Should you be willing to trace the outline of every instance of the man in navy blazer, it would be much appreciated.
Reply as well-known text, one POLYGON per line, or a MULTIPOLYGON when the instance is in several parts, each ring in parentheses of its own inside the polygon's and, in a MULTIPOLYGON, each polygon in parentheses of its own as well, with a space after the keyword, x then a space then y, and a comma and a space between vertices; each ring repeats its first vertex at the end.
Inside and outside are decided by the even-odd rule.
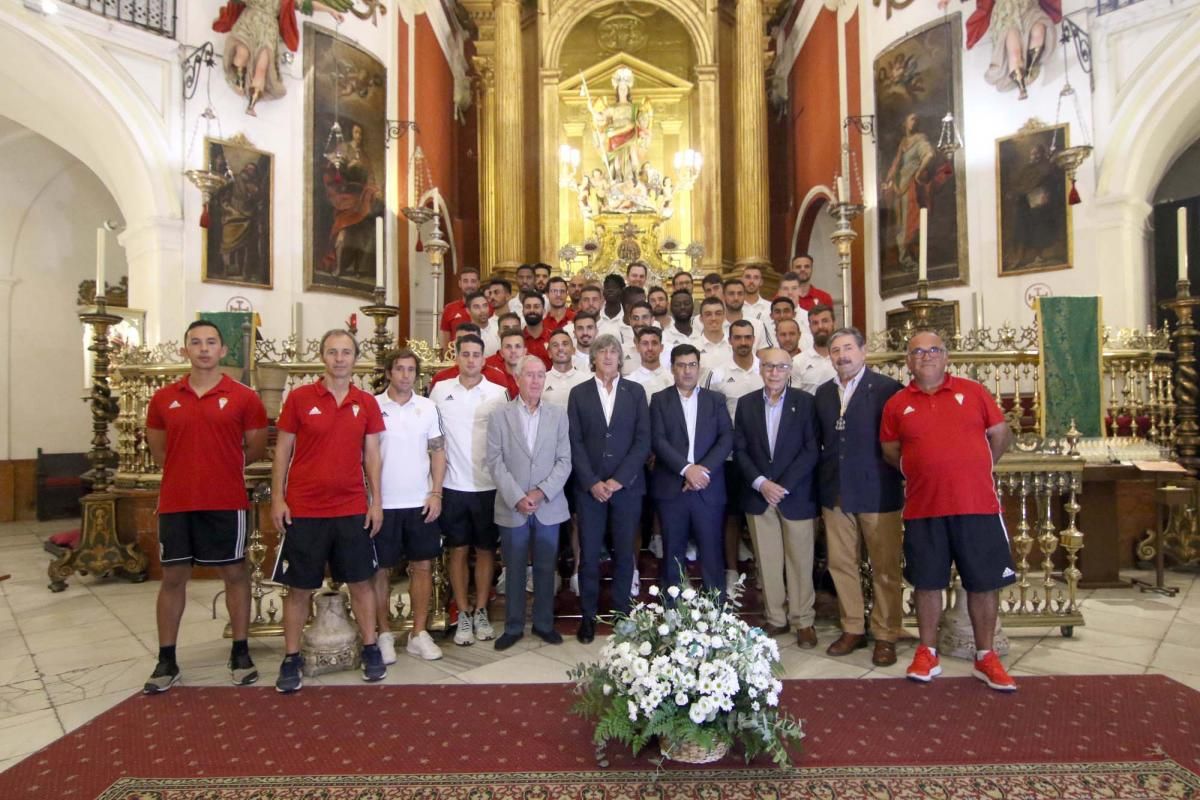
POLYGON ((671 369, 675 384, 654 394, 649 404, 655 460, 651 478, 651 495, 657 504, 662 526, 663 554, 660 581, 664 589, 680 582, 680 565, 685 563, 687 544, 692 535, 696 539, 704 589, 720 592, 723 600, 725 588, 724 572, 723 527, 726 492, 724 470, 725 460, 732 450, 731 423, 723 396, 698 386, 700 370, 700 351, 692 344, 679 344, 671 350, 671 369))
POLYGON ((648 406, 642 386, 619 376, 622 348, 618 338, 605 333, 592 341, 590 353, 595 378, 571 388, 568 403, 569 428, 581 550, 579 572, 582 619, 576 637, 585 645, 594 639, 599 593, 599 557, 606 530, 611 528, 613 565, 612 604, 615 611, 626 614, 630 609, 630 591, 635 559, 634 544, 646 489, 644 467, 650 451, 651 431, 648 406))
POLYGON ((789 386, 792 361, 786 352, 775 347, 760 352, 760 366, 764 389, 744 395, 737 403, 734 424, 735 456, 743 480, 742 491, 743 503, 755 548, 766 619, 764 630, 771 635, 787 632, 790 626, 796 627, 798 646, 812 649, 817 643, 815 628, 815 592, 813 584, 815 497, 814 475, 818 454, 813 396, 789 386))
POLYGON ((896 663, 895 643, 902 633, 901 569, 903 486, 900 472, 884 461, 878 433, 884 406, 903 387, 898 381, 867 368, 864 336, 854 327, 837 329, 829 338, 829 350, 837 378, 822 385, 815 392, 820 446, 818 493, 825 525, 829 567, 836 588, 843 635, 828 647, 827 654, 841 657, 867 645, 865 630, 865 607, 860 576, 860 537, 864 540, 872 569, 873 603, 870 626, 875 640, 872 662, 879 667, 896 663))

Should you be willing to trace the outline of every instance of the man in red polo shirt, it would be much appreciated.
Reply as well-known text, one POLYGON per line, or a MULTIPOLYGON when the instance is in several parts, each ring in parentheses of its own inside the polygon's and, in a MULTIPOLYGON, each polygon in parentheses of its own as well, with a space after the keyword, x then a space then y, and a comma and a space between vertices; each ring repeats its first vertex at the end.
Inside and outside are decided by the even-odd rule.
POLYGON ((517 366, 521 358, 526 355, 525 342, 525 334, 518 330, 505 330, 501 335, 501 348, 499 352, 485 360, 485 369, 490 368, 498 371, 504 375, 504 386, 508 391, 510 399, 515 399, 518 393, 517 385, 515 381, 517 366))
POLYGON ((811 285, 811 281, 814 265, 814 260, 810 254, 801 254, 793 258, 791 264, 791 271, 798 279, 799 288, 797 297, 792 297, 798 307, 802 308, 807 312, 817 305, 833 306, 833 299, 828 293, 811 285))
MULTIPOLYGON (((553 329, 544 323, 544 298, 536 292, 522 292, 523 316, 525 326, 523 331, 526 354, 537 356, 542 360, 544 364, 548 369, 551 363, 546 347, 553 329)), ((515 377, 517 367, 513 366, 513 373, 515 377)))
POLYGON ((299 651, 302 630, 308 617, 312 592, 323 584, 327 563, 334 581, 348 584, 353 610, 363 640, 362 659, 364 681, 381 681, 387 673, 376 638, 376 600, 371 581, 379 567, 373 539, 383 525, 380 434, 386 429, 376 398, 352 384, 352 374, 360 348, 351 333, 336 328, 323 335, 319 346, 326 373, 318 380, 290 390, 277 423, 278 432, 272 475, 272 521, 283 534, 274 571, 274 580, 290 587, 284 606, 285 655, 275 687, 281 694, 301 690, 304 661, 299 651))
POLYGON ((907 364, 914 380, 892 396, 883 408, 880 433, 883 458, 905 476, 904 537, 905 577, 915 589, 920 641, 906 677, 924 683, 941 673, 936 647, 938 626, 953 561, 966 590, 976 649, 973 675, 995 690, 1014 691, 1016 686, 992 648, 999 604, 999 589, 1015 581, 1015 570, 991 470, 1009 445, 1011 434, 997 402, 980 383, 946 373, 949 357, 942 339, 933 332, 918 332, 907 342, 907 364))
POLYGON ((175 653, 178 631, 186 600, 186 588, 193 563, 216 567, 223 578, 233 640, 229 666, 234 684, 249 685, 259 676, 249 653, 250 586, 245 554, 248 500, 244 480, 244 465, 263 457, 267 445, 267 420, 264 408, 256 392, 221 373, 220 362, 227 352, 220 330, 210 322, 197 320, 186 329, 184 350, 192 369, 186 377, 157 391, 149 403, 145 433, 152 458, 163 468, 157 513, 162 579, 157 600, 159 655, 156 667, 143 689, 147 695, 166 691, 181 679, 175 653))
POLYGON ((464 299, 475 293, 479 292, 480 284, 479 270, 475 267, 463 267, 458 276, 458 284, 460 291, 460 298, 446 304, 441 316, 439 334, 441 347, 445 347, 458 324, 462 322, 471 321, 471 316, 465 304, 464 299))

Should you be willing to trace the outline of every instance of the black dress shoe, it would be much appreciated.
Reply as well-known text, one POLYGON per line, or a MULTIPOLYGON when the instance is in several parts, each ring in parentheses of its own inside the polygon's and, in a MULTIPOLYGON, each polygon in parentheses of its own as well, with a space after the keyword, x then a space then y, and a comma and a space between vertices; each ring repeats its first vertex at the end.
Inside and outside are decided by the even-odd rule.
POLYGON ((552 645, 557 645, 563 643, 563 637, 556 630, 544 631, 533 628, 532 630, 533 634, 545 642, 552 645))
POLYGON ((595 622, 594 618, 584 618, 581 622, 576 635, 579 642, 583 644, 590 644, 595 639, 595 622))
POLYGON ((524 634, 515 634, 505 633, 495 640, 494 646, 495 650, 500 651, 507 650, 522 638, 524 634))

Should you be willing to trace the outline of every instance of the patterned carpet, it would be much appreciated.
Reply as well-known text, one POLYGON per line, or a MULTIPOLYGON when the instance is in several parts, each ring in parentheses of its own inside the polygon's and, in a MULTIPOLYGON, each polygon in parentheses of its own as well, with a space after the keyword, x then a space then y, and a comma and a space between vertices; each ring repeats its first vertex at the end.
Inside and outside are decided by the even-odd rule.
POLYGON ((267 688, 178 688, 158 697, 135 696, 0 775, 0 800, 55 798, 121 800, 331 800, 377 798, 587 798, 996 798, 1200 798, 1200 694, 1162 676, 1064 676, 1023 679, 1016 695, 993 693, 973 679, 941 679, 926 687, 897 679, 786 681, 783 705, 805 720, 807 736, 795 770, 781 771, 758 761, 749 768, 732 756, 709 768, 691 769, 670 765, 657 773, 649 751, 637 757, 609 750, 609 767, 599 772, 588 725, 568 711, 572 700, 568 685, 310 687, 290 698, 267 688))

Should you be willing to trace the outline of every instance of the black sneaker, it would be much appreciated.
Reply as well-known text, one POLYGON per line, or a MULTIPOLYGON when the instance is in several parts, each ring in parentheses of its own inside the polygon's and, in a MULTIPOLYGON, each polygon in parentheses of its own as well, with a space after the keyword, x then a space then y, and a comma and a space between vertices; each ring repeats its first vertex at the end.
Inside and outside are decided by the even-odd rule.
POLYGON ((361 658, 363 674, 363 680, 369 682, 377 682, 383 680, 387 674, 387 670, 383 660, 382 653, 377 644, 363 645, 361 658))
POLYGON ((152 694, 163 693, 179 682, 181 678, 180 671, 177 664, 158 661, 152 674, 143 687, 143 694, 152 694))
POLYGON ((281 693, 293 693, 298 691, 303 687, 302 676, 304 661, 301 655, 285 656, 282 662, 275 686, 277 691, 281 693))
POLYGON ((231 655, 228 665, 230 670, 232 683, 241 686, 250 685, 256 682, 260 676, 248 652, 231 655))

